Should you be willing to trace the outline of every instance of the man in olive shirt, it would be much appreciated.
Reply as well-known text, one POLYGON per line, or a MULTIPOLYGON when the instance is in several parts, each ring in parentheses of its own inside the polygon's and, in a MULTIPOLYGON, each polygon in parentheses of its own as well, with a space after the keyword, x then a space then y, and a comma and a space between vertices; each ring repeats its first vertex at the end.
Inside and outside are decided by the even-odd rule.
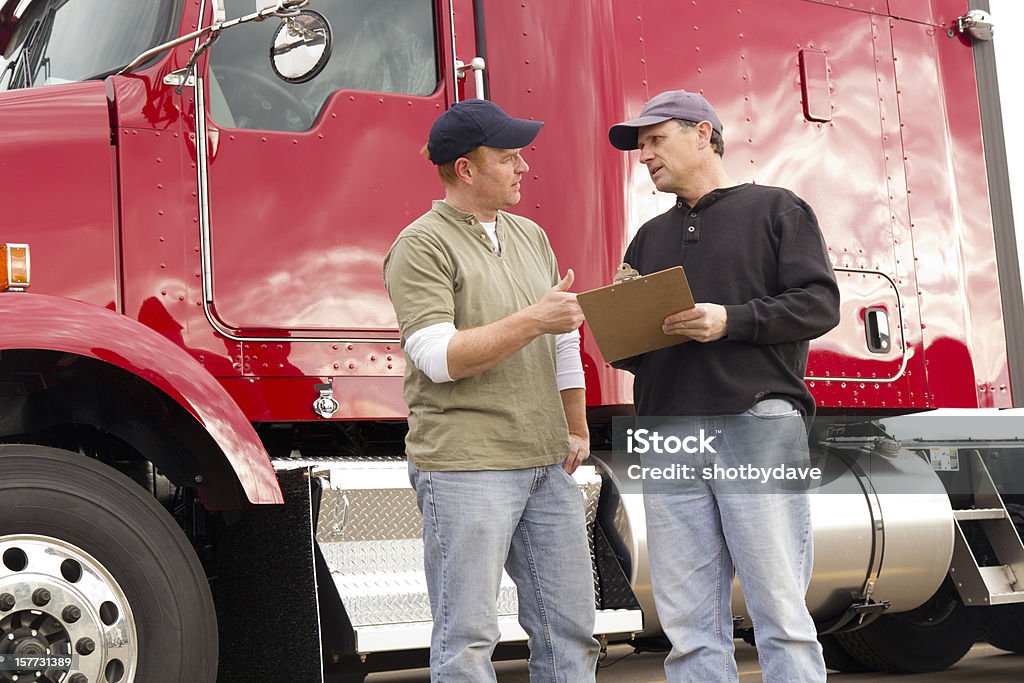
POLYGON ((490 658, 499 637, 496 602, 503 565, 517 584, 520 622, 529 635, 531 681, 594 681, 598 646, 592 635, 595 615, 592 571, 581 496, 571 473, 590 455, 578 331, 584 316, 569 289, 574 278, 571 269, 562 280, 545 233, 533 221, 504 212, 520 200, 520 179, 529 168, 519 151, 534 139, 543 123, 512 118, 490 101, 468 100, 455 105, 436 119, 426 148, 443 181, 446 197, 401 232, 384 260, 384 279, 397 315, 407 362, 404 393, 410 412, 406 443, 411 479, 424 521, 425 570, 434 623, 430 656, 432 681, 495 681, 490 658))

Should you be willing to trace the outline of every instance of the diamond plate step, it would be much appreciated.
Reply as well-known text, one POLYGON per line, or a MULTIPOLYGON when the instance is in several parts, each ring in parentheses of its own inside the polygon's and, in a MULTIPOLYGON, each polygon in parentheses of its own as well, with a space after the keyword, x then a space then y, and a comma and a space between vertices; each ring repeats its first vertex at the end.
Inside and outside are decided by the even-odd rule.
MULTIPOLYGON (((399 633, 418 634, 412 639, 421 643, 422 626, 430 622, 430 609, 423 569, 422 521, 407 474, 407 464, 405 458, 347 458, 341 459, 306 460, 296 459, 274 462, 278 469, 309 467, 322 484, 320 511, 316 529, 316 539, 353 627, 366 634, 399 633)), ((579 485, 590 530, 595 520, 601 480, 593 466, 578 468, 574 476, 579 485)), ((515 584, 503 570, 498 599, 498 613, 503 621, 515 622, 518 608, 515 584)), ((361 652, 373 651, 379 641, 371 635, 364 635, 363 641, 371 650, 360 648, 361 652)), ((612 620, 608 623, 631 623, 641 619, 637 610, 629 619, 612 620)), ((509 635, 509 639, 518 639, 518 631, 510 626, 509 635)))

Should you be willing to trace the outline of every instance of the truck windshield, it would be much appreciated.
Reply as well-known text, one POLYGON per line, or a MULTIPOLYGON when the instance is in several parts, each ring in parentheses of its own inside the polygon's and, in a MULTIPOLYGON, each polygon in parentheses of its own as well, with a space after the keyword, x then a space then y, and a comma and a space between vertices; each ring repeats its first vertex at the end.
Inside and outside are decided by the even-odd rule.
POLYGON ((4 90, 82 81, 105 77, 127 64, 142 52, 173 37, 181 18, 181 0, 28 0, 22 2, 17 11, 13 31, 0 59, 0 90, 4 90))

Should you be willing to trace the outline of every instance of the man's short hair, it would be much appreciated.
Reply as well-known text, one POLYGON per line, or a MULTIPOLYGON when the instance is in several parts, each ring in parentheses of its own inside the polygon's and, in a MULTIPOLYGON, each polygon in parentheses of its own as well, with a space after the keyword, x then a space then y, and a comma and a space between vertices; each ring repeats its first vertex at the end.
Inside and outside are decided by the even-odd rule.
MULTIPOLYGON (((713 150, 718 156, 723 157, 724 155, 724 141, 721 134, 713 128, 710 140, 713 150)), ((688 129, 696 127, 699 124, 679 119, 672 119, 683 128, 688 129)))
MULTIPOLYGON (((458 178, 455 171, 455 164, 459 158, 465 158, 478 163, 482 154, 482 147, 478 147, 471 150, 459 157, 436 166, 438 173, 444 185, 453 185, 457 182, 458 178)), ((429 159, 429 151, 424 149, 425 156, 429 159)))

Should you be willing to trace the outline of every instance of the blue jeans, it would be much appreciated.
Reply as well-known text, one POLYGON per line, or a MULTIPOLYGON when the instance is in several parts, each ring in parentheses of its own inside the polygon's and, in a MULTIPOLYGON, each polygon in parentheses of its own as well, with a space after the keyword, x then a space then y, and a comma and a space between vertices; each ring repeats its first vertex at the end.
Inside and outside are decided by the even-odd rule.
POLYGON ((594 638, 595 606, 594 580, 581 495, 576 483, 559 465, 506 471, 420 471, 410 462, 410 476, 423 518, 425 570, 433 620, 430 657, 431 681, 446 683, 496 681, 490 658, 499 639, 497 599, 503 565, 517 586, 520 623, 528 635, 531 682, 572 683, 594 681, 599 645, 594 638))
MULTIPOLYGON (((673 647, 664 664, 668 683, 737 681, 731 605, 733 572, 737 571, 754 627, 756 644, 764 680, 774 683, 808 683, 827 680, 815 626, 803 601, 812 571, 812 532, 808 494, 804 491, 740 484, 713 478, 670 490, 644 491, 649 555, 654 596, 662 626, 673 647)), ((704 467, 733 467, 749 463, 763 468, 783 464, 806 467, 809 460, 804 420, 787 400, 771 399, 759 403, 742 416, 681 418, 672 429, 719 434, 717 452, 672 456, 701 473, 704 467)))

